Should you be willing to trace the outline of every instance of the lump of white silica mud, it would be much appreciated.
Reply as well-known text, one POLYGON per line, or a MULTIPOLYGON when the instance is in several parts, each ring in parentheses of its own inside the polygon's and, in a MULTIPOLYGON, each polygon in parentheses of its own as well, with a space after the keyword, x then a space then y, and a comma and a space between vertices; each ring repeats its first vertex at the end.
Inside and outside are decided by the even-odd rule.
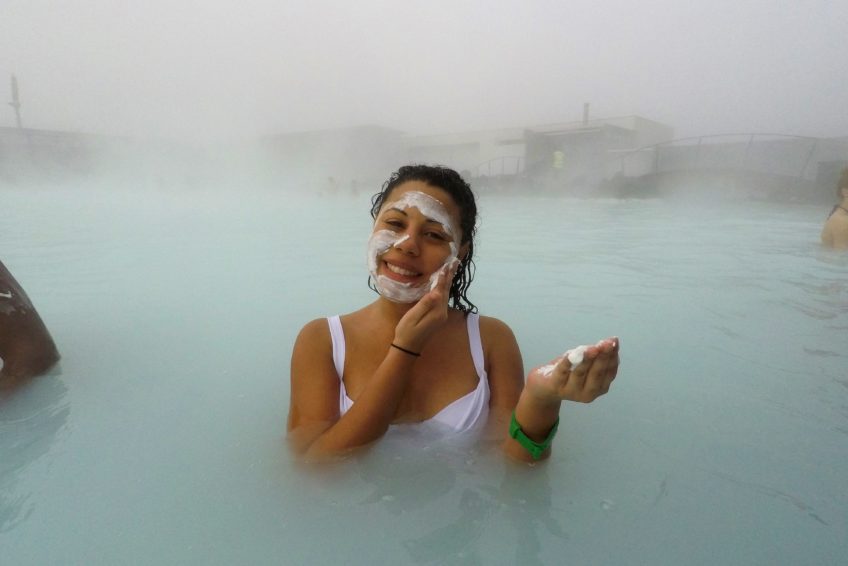
POLYGON ((556 366, 556 364, 548 364, 543 366, 539 367, 538 371, 545 377, 550 377, 550 376, 553 372, 556 366))
MULTIPOLYGON (((585 351, 590 347, 587 345, 582 345, 566 351, 560 359, 567 358, 570 363, 571 369, 575 368, 581 364, 583 360, 585 351)), ((548 377, 552 374, 558 362, 545 365, 540 367, 539 371, 543 376, 548 377)))
POLYGON ((454 256, 450 256, 443 265, 443 266, 431 275, 430 280, 430 285, 429 290, 432 291, 438 284, 442 276, 446 276, 447 272, 452 269, 460 263, 458 258, 454 256))
POLYGON ((570 363, 572 368, 578 366, 582 363, 584 356, 585 351, 590 347, 587 345, 581 345, 577 347, 566 352, 565 355, 568 359, 570 363))

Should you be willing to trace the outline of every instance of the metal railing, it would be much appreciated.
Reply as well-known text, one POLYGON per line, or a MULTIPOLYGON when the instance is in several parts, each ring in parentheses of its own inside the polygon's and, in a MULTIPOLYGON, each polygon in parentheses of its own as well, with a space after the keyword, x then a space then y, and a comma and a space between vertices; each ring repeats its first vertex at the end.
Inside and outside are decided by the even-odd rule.
POLYGON ((473 173, 475 177, 487 176, 512 175, 517 175, 524 170, 525 157, 521 156, 503 156, 494 158, 479 164, 475 167, 473 173))
POLYGON ((756 133, 722 134, 683 138, 623 152, 608 160, 607 177, 622 175, 627 178, 681 171, 740 171, 785 176, 802 179, 813 179, 816 174, 816 168, 811 166, 817 161, 848 159, 848 143, 844 141, 791 135, 756 133))

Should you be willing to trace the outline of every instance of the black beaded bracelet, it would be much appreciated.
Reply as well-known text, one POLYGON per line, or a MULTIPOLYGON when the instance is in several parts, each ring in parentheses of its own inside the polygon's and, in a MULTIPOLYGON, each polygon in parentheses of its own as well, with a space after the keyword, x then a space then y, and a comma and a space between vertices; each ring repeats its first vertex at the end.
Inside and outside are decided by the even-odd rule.
POLYGON ((417 353, 399 346, 393 343, 392 342, 391 346, 405 353, 416 357, 420 357, 422 355, 419 353, 417 353))

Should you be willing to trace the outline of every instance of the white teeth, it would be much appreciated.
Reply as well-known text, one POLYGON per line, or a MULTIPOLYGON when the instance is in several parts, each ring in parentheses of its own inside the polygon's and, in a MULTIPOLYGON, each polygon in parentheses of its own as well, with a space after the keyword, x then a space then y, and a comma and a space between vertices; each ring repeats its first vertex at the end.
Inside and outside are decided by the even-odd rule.
POLYGON ((393 265, 388 263, 386 263, 389 270, 397 274, 405 276, 414 276, 418 275, 416 272, 410 271, 393 265))

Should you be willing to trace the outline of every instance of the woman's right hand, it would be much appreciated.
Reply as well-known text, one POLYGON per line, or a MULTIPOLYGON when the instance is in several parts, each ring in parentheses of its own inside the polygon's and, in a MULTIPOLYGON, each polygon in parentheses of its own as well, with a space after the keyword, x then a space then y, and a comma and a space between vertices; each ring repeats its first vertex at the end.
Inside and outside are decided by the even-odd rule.
POLYGON ((435 287, 422 297, 401 319, 398 323, 395 330, 394 343, 404 348, 420 353, 426 342, 433 333, 448 320, 448 304, 450 293, 450 287, 459 265, 459 261, 455 260, 441 269, 435 287))
POLYGON ((537 400, 550 403, 566 400, 588 403, 607 392, 616 376, 619 365, 619 356, 620 342, 616 336, 599 341, 596 345, 584 347, 582 361, 573 367, 566 353, 556 358, 546 365, 536 368, 527 375, 526 390, 537 400))

